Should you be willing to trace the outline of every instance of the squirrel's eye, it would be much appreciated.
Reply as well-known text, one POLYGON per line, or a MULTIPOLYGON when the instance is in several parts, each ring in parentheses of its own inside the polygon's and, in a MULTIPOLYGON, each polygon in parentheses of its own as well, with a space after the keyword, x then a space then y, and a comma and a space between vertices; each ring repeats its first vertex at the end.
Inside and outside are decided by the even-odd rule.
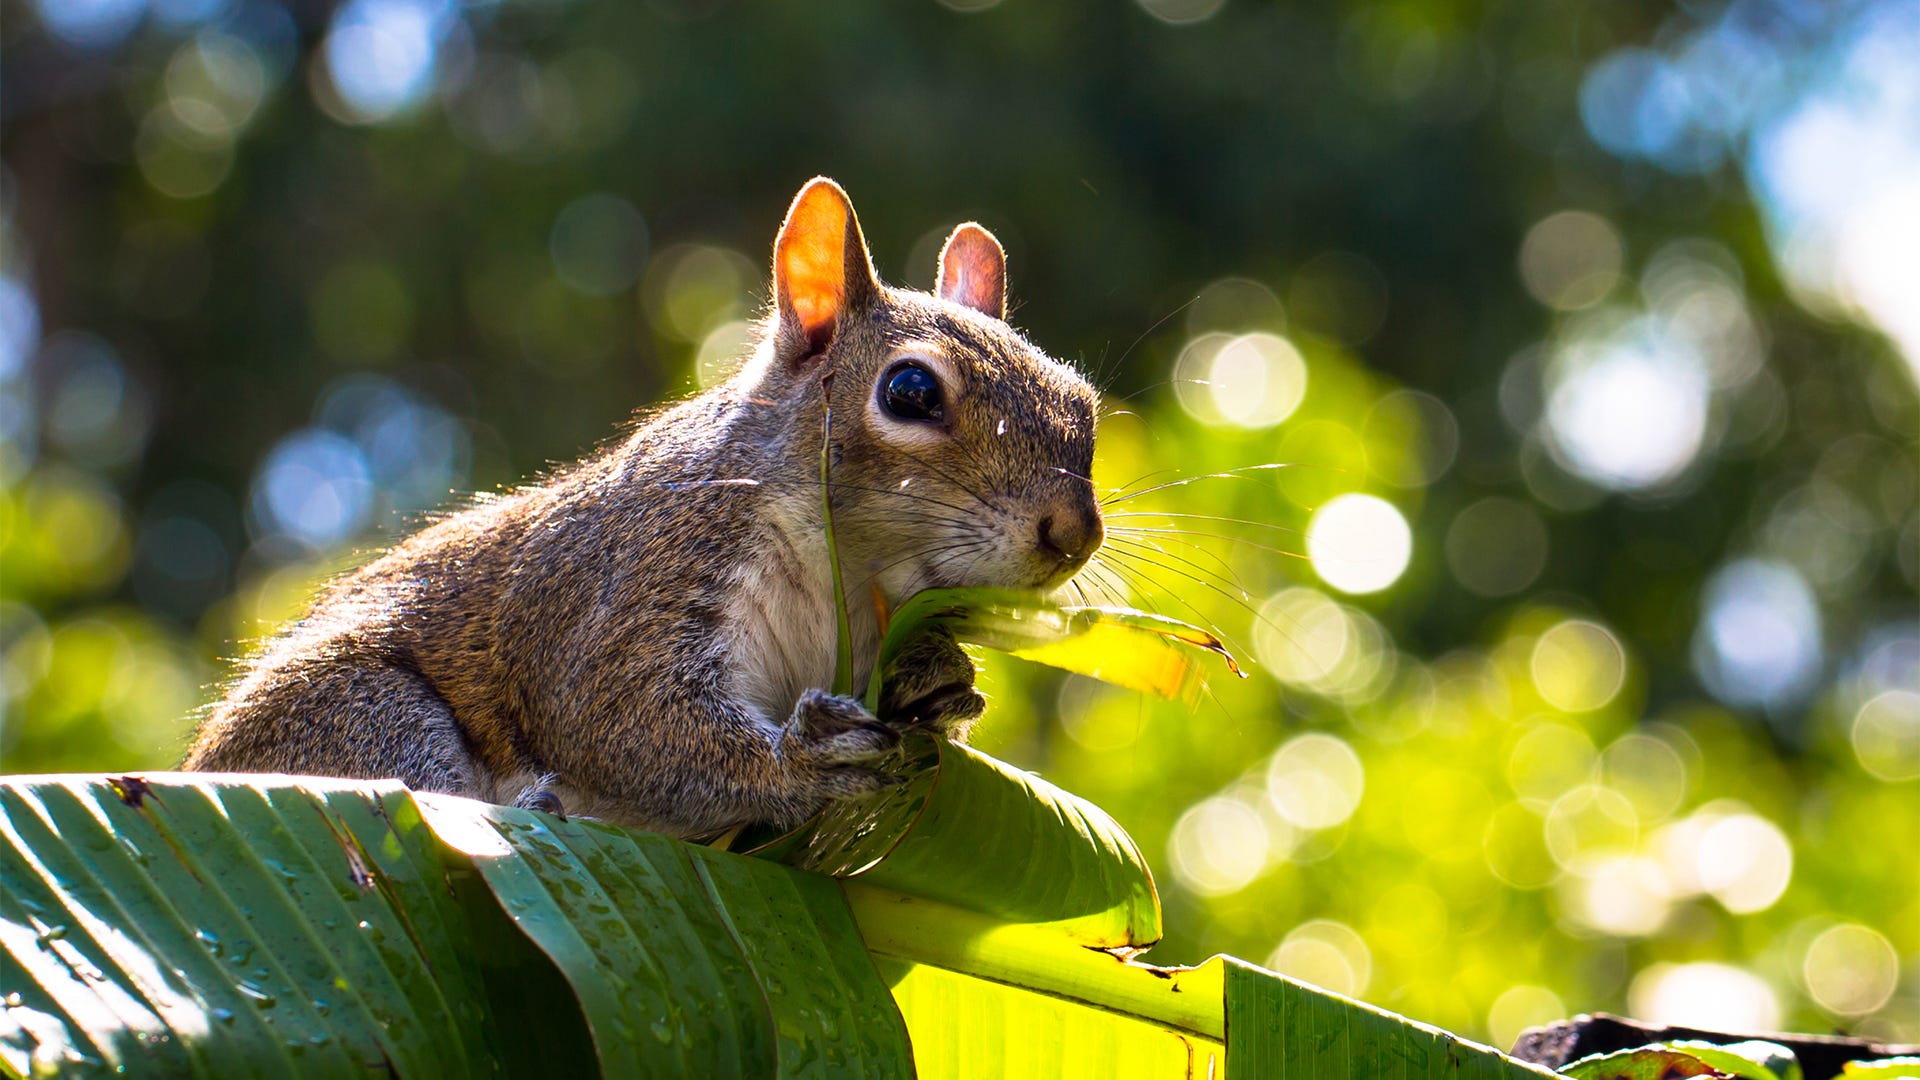
POLYGON ((895 367, 881 384, 881 401, 887 412, 896 418, 909 421, 938 422, 944 418, 944 405, 941 385, 935 375, 923 365, 908 362, 895 367))

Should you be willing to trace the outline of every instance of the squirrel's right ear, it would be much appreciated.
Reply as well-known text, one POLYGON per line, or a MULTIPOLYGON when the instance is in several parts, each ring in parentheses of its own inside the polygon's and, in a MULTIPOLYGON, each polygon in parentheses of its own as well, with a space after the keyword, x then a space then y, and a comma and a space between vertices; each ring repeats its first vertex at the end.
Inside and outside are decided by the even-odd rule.
POLYGON ((776 242, 774 256, 774 285, 778 321, 777 336, 782 356, 795 368, 806 366, 826 351, 844 314, 868 303, 880 289, 851 203, 845 192, 831 179, 817 176, 803 187, 791 205, 776 242))
POLYGON ((940 298, 968 307, 994 318, 1004 320, 1006 315, 1005 256, 1003 248, 993 235, 977 223, 969 222, 957 226, 944 245, 939 258, 937 277, 937 293, 940 298))

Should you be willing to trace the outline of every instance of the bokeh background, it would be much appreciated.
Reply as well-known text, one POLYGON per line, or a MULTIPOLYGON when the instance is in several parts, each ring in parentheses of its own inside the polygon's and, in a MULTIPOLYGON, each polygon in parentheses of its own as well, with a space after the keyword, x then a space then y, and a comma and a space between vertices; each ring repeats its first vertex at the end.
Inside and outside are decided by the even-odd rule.
POLYGON ((742 350, 778 217, 801 180, 825 171, 851 189, 883 275, 926 287, 944 231, 967 217, 988 222, 1010 249, 1017 324, 1099 378, 1110 400, 1099 470, 1116 530, 1093 583, 1143 606, 1219 626, 1254 672, 1163 704, 991 659, 982 745, 1108 807, 1138 839, 1161 876, 1170 964, 1223 950, 1502 1045, 1524 1025, 1596 1008, 1747 1029, 1779 1025, 1920 1040, 1920 485, 1915 462, 1920 331, 1920 3, 1800 0, 1256 2, 1252 0, 956 0, 834 5, 716 0, 5 0, 0 22, 0 650, 0 766, 9 771, 165 768, 244 643, 297 612, 317 582, 387 542, 452 493, 497 488, 582 453, 638 407, 722 378, 742 350))

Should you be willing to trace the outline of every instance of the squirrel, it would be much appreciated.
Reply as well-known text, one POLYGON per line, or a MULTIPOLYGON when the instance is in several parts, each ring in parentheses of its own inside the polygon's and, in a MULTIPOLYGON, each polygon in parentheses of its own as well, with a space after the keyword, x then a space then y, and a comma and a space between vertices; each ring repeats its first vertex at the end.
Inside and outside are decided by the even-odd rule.
MULTIPOLYGON (((820 455, 830 431, 832 521, 847 594, 896 605, 929 586, 991 586, 1046 592, 1062 587, 1103 543, 1103 524, 1091 477, 1098 394, 1073 368, 1049 357, 1006 323, 1005 251, 978 223, 958 225, 941 250, 934 294, 889 287, 877 280, 852 204, 837 183, 820 176, 796 195, 773 246, 773 303, 749 359, 730 380, 639 420, 624 438, 531 484, 453 512, 327 586, 302 618, 268 641, 204 718, 183 765, 188 770, 399 778, 412 788, 589 817, 687 838, 747 824, 796 825, 829 803, 899 782, 882 766, 908 728, 961 740, 984 706, 970 658, 948 635, 926 634, 885 675, 880 715, 827 690, 836 666, 835 595, 823 525, 820 455)), ((881 612, 850 602, 856 685, 866 685, 879 643, 881 612)))

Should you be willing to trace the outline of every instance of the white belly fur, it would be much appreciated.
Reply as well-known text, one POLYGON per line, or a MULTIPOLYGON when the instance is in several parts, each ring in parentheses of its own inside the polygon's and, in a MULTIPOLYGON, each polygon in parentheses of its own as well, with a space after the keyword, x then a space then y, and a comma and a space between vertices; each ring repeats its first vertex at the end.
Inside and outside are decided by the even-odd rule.
MULTIPOLYGON (((771 735, 785 724, 797 699, 806 689, 830 689, 835 668, 837 639, 835 609, 826 546, 816 523, 792 530, 776 527, 756 545, 760 548, 733 577, 728 612, 727 668, 732 674, 734 695, 748 706, 771 735)), ((850 597, 849 611, 855 645, 856 695, 862 690, 877 642, 873 612, 850 597)))

